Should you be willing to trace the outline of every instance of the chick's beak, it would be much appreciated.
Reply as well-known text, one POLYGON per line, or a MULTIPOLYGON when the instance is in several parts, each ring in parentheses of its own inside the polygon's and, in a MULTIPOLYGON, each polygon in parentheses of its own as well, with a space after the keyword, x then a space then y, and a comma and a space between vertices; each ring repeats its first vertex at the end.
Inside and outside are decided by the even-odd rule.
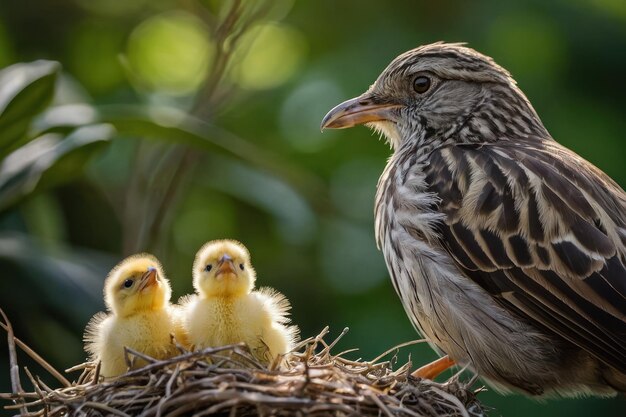
POLYGON ((158 284, 158 274, 156 269, 152 267, 151 267, 142 275, 139 288, 140 291, 151 286, 158 284))
POLYGON ((400 105, 395 103, 382 103, 375 99, 368 93, 365 93, 360 96, 346 101, 336 106, 326 114, 322 121, 321 126, 322 130, 326 128, 338 129, 347 128, 367 123, 379 121, 394 121, 393 109, 400 107, 400 105))
POLYGON ((233 259, 227 254, 225 254, 219 259, 218 264, 218 268, 216 272, 216 276, 229 273, 235 273, 235 269, 233 259))

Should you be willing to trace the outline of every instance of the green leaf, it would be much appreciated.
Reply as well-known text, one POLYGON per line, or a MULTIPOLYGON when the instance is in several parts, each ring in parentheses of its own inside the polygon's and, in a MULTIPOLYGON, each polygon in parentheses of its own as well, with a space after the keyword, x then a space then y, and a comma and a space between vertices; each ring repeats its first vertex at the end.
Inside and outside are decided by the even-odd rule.
POLYGON ((242 138, 226 130, 171 107, 156 107, 144 108, 136 106, 117 106, 98 107, 101 122, 113 124, 120 135, 170 142, 176 144, 185 144, 211 153, 233 157, 255 167, 285 180, 309 201, 317 209, 323 211, 332 210, 325 184, 316 176, 268 149, 260 147, 251 141, 242 138))
POLYGON ((92 106, 88 104, 68 104, 51 107, 47 109, 33 120, 29 134, 33 137, 39 136, 45 133, 57 133, 68 134, 76 128, 87 125, 98 123, 98 114, 96 109, 92 106))
POLYGON ((54 95, 55 84, 60 68, 59 62, 40 60, 29 63, 23 63, 12 65, 0 71, 0 157, 4 156, 30 140, 26 136, 31 120, 48 106, 54 95))
POLYGON ((42 184, 48 187, 66 181, 77 175, 92 155, 111 139, 114 134, 115 130, 111 125, 104 124, 80 127, 65 138, 59 134, 51 133, 41 136, 8 155, 0 166, 0 211, 5 209, 33 191, 42 184))
POLYGON ((333 210, 326 187, 319 178, 268 149, 260 147, 255 144, 219 127, 192 116, 178 109, 164 106, 112 105, 94 108, 86 104, 60 106, 51 108, 37 118, 34 124, 36 132, 66 132, 84 123, 92 123, 96 121, 113 125, 116 129, 118 135, 187 145, 206 152, 235 158, 263 171, 268 172, 286 181, 309 201, 317 210, 324 211, 333 210))
MULTIPOLYGON (((4 298, 3 303, 14 304, 16 311, 33 300, 20 299, 20 295, 36 293, 40 295, 39 302, 29 306, 33 309, 40 309, 42 314, 51 311, 57 312, 65 319, 77 325, 84 325, 89 316, 102 307, 102 281, 113 264, 114 258, 103 253, 75 247, 71 248, 60 244, 51 249, 42 242, 26 234, 5 231, 0 233, 0 271, 16 271, 11 286, 14 295, 4 298)), ((29 311, 35 316, 37 312, 29 311)))

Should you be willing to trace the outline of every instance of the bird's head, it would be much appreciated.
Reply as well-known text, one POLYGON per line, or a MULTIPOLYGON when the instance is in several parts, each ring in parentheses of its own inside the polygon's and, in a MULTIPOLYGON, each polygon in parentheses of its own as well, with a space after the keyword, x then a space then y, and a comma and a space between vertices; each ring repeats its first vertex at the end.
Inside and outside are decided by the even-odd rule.
POLYGON ((323 119, 322 128, 345 128, 363 124, 383 133, 396 150, 408 140, 416 140, 422 142, 456 140, 465 143, 495 141, 509 128, 520 134, 530 134, 543 129, 538 117, 523 93, 519 90, 509 72, 495 63, 492 59, 460 44, 435 43, 411 50, 395 58, 367 91, 361 95, 337 105, 323 119))
POLYGON ((147 254, 139 254, 127 258, 117 265, 109 274, 105 281, 104 295, 107 307, 116 315, 120 317, 127 317, 142 311, 162 309, 170 299, 171 293, 171 287, 164 274, 161 264, 154 256, 147 254))
POLYGON ((193 285, 197 292, 204 297, 235 297, 250 293, 254 286, 256 275, 250 261, 250 256, 246 247, 236 240, 215 240, 207 243, 197 252, 193 268, 193 285))

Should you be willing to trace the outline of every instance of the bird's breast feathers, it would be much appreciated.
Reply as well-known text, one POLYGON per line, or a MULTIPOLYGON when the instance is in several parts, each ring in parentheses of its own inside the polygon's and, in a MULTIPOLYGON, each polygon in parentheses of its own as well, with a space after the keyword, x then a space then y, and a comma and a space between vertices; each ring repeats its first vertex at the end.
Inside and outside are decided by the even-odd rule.
POLYGON ((113 315, 100 314, 94 317, 88 326, 86 337, 88 351, 95 360, 105 352, 110 352, 115 356, 124 356, 123 348, 128 347, 156 358, 162 358, 174 348, 171 342, 170 334, 175 333, 174 326, 170 309, 164 309, 161 311, 138 314, 124 318, 119 318, 113 315))
POLYGON ((187 320, 190 342, 195 345, 204 347, 238 343, 244 341, 250 341, 259 337, 263 328, 271 323, 269 315, 261 300, 253 293, 243 297, 232 298, 205 298, 195 297, 188 308, 187 320))

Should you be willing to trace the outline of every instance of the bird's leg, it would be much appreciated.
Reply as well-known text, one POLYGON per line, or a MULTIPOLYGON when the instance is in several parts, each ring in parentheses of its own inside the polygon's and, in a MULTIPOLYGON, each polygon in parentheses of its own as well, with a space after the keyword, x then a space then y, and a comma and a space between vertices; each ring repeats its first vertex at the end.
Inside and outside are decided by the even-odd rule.
POLYGON ((432 380, 440 374, 455 364, 455 362, 446 355, 432 362, 421 367, 412 373, 412 376, 432 380))

